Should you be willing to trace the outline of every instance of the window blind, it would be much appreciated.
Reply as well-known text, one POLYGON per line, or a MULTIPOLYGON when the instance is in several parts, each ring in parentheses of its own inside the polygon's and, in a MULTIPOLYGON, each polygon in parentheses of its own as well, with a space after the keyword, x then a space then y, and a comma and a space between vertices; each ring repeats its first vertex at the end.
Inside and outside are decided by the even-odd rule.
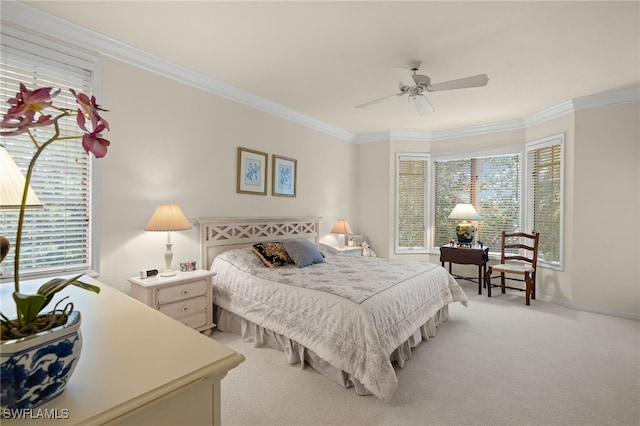
POLYGON ((434 247, 446 245, 451 239, 455 239, 455 222, 447 218, 457 203, 472 203, 482 219, 477 222, 476 238, 490 247, 497 248, 501 245, 501 231, 514 231, 520 229, 521 211, 521 154, 510 154, 483 157, 459 159, 444 161, 435 161, 435 191, 434 214, 435 220, 434 247))
MULTIPOLYGON (((45 207, 41 210, 27 210, 23 227, 20 266, 22 277, 50 274, 91 268, 91 159, 81 146, 81 139, 52 142, 43 152, 36 163, 32 177, 31 186, 45 207)), ((21 82, 30 90, 41 87, 51 87, 63 89, 53 102, 58 106, 76 109, 75 99, 68 89, 72 88, 77 91, 91 94, 92 72, 90 66, 84 66, 83 61, 74 56, 3 33, 2 38, 2 56, 0 62, 0 113, 4 116, 9 106, 6 101, 17 93, 21 82)), ((15 136, 3 137, 0 141, 6 148, 24 174, 36 149, 27 133, 15 136)), ((1 211, 0 234, 6 236, 14 247, 19 211, 1 211)), ((79 136, 74 117, 65 117, 59 121, 61 136, 79 136)), ((7 278, 13 275, 14 249, 0 265, 0 277, 7 278)), ((33 133, 38 141, 46 141, 54 134, 53 126, 35 129, 33 133)))
POLYGON ((538 257, 540 261, 558 265, 561 263, 562 232, 561 228, 562 206, 562 157, 563 137, 554 137, 542 143, 533 143, 527 149, 527 208, 528 216, 526 232, 540 232, 540 237, 538 257))
POLYGON ((396 224, 397 228, 396 235, 396 252, 423 250, 427 250, 426 225, 426 214, 428 163, 428 157, 420 156, 405 156, 399 155, 397 161, 397 193, 396 224))

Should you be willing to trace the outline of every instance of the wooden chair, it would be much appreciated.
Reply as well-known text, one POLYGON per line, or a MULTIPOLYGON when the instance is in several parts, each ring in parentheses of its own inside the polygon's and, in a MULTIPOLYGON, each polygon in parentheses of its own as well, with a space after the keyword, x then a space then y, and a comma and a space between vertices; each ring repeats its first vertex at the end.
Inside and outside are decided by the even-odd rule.
POLYGON ((535 287, 536 272, 539 242, 539 233, 532 234, 520 233, 507 233, 502 231, 501 257, 500 264, 490 266, 485 275, 485 284, 487 288, 488 297, 491 297, 491 287, 501 287, 502 293, 505 293, 506 288, 525 291, 526 297, 526 305, 530 305, 530 299, 535 299, 536 292, 535 287), (504 285, 506 279, 517 281, 524 281, 526 287, 523 289, 520 287, 512 287, 504 285), (493 271, 500 273, 501 283, 498 285, 491 285, 491 275, 493 271), (525 277, 524 279, 510 278, 505 276, 505 274, 513 274, 525 277), (516 253, 511 249, 517 249, 516 253))

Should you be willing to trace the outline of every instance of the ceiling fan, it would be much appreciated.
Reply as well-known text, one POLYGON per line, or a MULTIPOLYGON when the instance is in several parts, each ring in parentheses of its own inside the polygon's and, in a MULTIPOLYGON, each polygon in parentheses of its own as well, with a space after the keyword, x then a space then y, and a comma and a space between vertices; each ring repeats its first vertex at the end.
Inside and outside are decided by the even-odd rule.
POLYGON ((412 101, 420 115, 425 115, 435 110, 425 95, 426 92, 449 90, 465 88, 480 87, 487 85, 489 80, 486 74, 481 74, 434 84, 431 84, 431 80, 429 76, 417 74, 422 61, 413 61, 410 65, 410 69, 398 68, 400 77, 399 88, 400 92, 367 102, 356 106, 356 108, 363 108, 380 102, 393 97, 400 97, 408 94, 408 101, 412 101))

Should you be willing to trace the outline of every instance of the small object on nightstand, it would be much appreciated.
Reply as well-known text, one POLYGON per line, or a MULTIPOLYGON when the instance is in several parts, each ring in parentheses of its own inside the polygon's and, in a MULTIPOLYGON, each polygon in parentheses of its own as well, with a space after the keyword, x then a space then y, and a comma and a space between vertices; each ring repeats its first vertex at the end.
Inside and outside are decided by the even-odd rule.
POLYGON ((196 269, 196 261, 191 261, 187 262, 181 262, 180 265, 180 271, 184 272, 195 271, 196 269))
POLYGON ((154 269, 150 270, 146 270, 140 271, 140 278, 144 279, 145 278, 149 278, 158 275, 158 271, 157 269, 154 269))

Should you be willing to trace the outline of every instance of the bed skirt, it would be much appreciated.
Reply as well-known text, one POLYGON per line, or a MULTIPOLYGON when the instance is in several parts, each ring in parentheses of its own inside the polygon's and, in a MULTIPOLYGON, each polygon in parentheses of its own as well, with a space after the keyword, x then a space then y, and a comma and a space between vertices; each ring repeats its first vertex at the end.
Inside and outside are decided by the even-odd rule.
MULTIPOLYGON (((277 333, 259 326, 237 315, 216 306, 215 311, 217 329, 221 331, 240 335, 245 342, 252 342, 255 347, 268 347, 282 351, 288 363, 292 365, 299 364, 302 369, 306 364, 344 388, 354 387, 356 395, 372 395, 354 376, 331 365, 320 357, 316 353, 297 342, 277 333)), ((436 335, 436 326, 448 319, 448 304, 442 308, 428 321, 417 330, 402 344, 389 355, 390 361, 400 368, 404 367, 406 361, 412 357, 412 349, 419 345, 423 340, 427 340, 436 335)))

